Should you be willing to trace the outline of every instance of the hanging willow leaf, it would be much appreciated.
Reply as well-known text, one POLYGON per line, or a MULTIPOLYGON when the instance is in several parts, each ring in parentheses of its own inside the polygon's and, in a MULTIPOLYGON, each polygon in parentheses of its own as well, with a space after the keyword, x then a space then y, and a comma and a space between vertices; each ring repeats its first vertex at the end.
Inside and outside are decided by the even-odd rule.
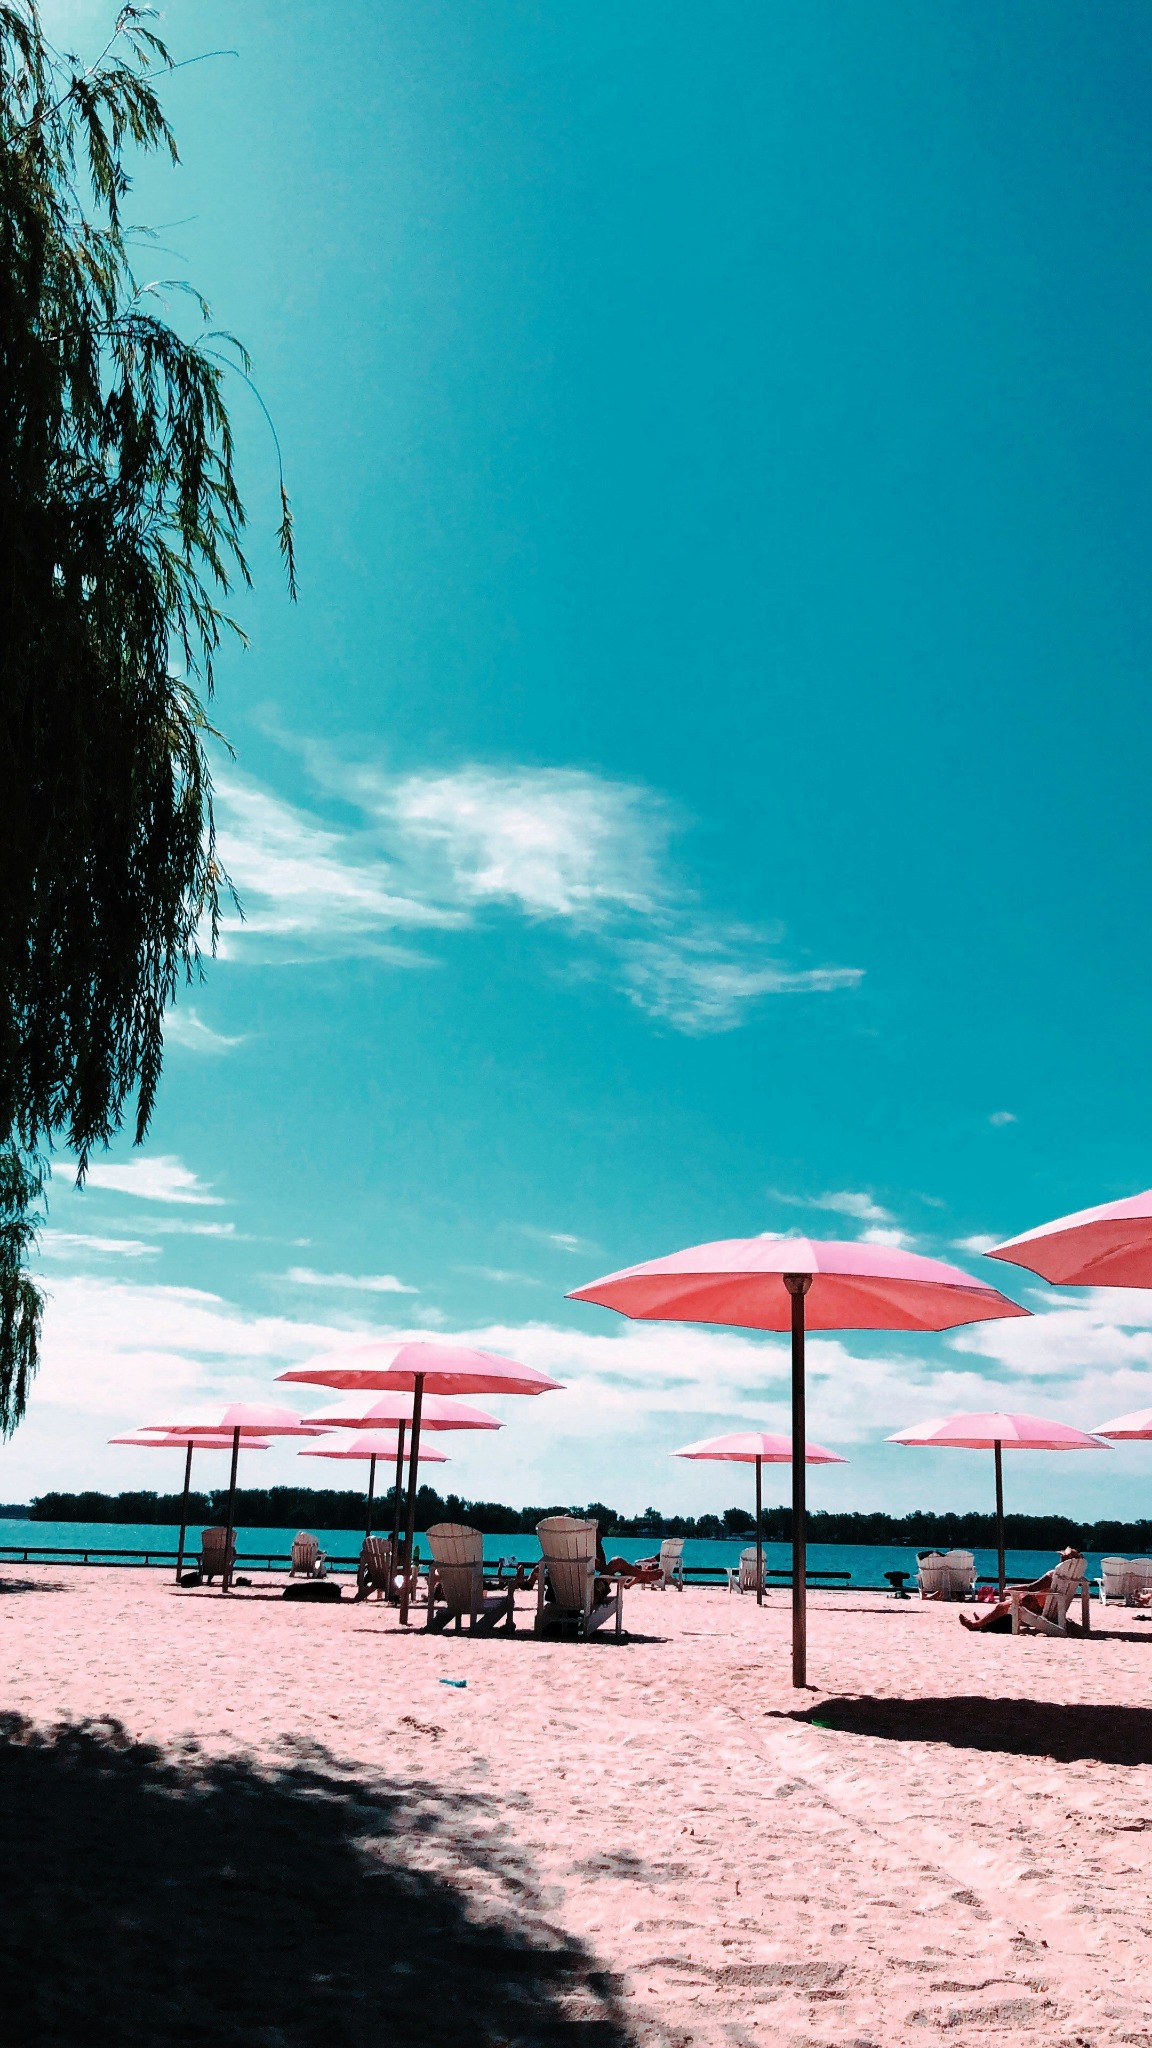
MULTIPOLYGON (((178 154, 154 86, 172 60, 141 9, 124 7, 104 55, 87 69, 50 46, 33 0, 0 5, 0 1432, 19 1421, 38 1354, 39 1298, 25 1270, 41 1188, 37 1151, 63 1138, 84 1170, 91 1150, 108 1142, 131 1110, 137 1141, 147 1128, 161 1071, 164 1009, 181 981, 201 973, 201 946, 214 947, 221 902, 229 887, 215 848, 206 705, 223 635, 237 631, 226 610, 230 590, 251 580, 241 544, 246 518, 233 471, 233 437, 224 391, 230 365, 248 381, 248 358, 237 342, 210 331, 188 340, 164 317, 162 287, 136 280, 122 208, 130 189, 127 152, 178 154)), ((281 480, 279 537, 291 591, 296 591, 291 515, 281 480)))

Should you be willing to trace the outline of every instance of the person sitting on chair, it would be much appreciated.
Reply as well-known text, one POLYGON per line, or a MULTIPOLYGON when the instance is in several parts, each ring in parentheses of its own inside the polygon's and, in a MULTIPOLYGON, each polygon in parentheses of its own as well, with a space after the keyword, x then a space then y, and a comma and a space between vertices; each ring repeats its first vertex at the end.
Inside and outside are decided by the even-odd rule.
MULTIPOLYGON (((1006 1598, 997 1600, 975 1619, 963 1612, 957 1617, 963 1627, 973 1631, 1008 1632, 1011 1628, 1012 1602, 1006 1598)), ((1021 1604, 1036 1613, 1043 1613, 1046 1597, 1051 1587, 1053 1572, 1049 1571, 1034 1582, 1029 1582, 1025 1588, 1018 1587, 1013 1590, 1023 1593, 1021 1604)), ((1063 1564, 1073 1559, 1083 1562, 1080 1552, 1074 1547, 1066 1547, 1061 1553, 1059 1563, 1063 1564)))

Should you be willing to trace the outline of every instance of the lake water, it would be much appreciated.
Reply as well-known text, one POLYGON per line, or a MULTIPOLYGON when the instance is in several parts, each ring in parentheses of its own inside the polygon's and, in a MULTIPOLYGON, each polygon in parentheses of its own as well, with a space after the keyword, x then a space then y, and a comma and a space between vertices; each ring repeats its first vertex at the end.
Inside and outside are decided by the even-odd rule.
MULTIPOLYGON (((121 1550, 176 1554, 178 1525, 52 1522, 0 1519, 0 1569, 13 1546, 54 1563, 46 1554, 51 1549, 121 1550)), ((915 1575, 918 1557, 915 1548, 813 1544, 808 1546, 808 1571, 848 1572, 850 1587, 886 1589, 884 1572, 902 1569, 915 1575)), ((287 1563, 292 1530, 238 1527, 237 1552, 255 1564, 269 1558, 287 1563)), ((683 1553, 686 1566, 734 1566, 748 1540, 722 1541, 687 1539, 683 1553)), ((493 1564, 501 1557, 531 1563, 540 1556, 536 1536, 516 1534, 484 1536, 484 1559, 493 1564)), ((1006 1559, 1009 1578, 1019 1581, 1031 1580, 1052 1567, 1055 1552, 1009 1551, 1006 1559)), ((356 1559, 363 1537, 362 1528, 336 1531, 316 1530, 322 1546, 332 1558, 356 1559)), ((659 1542, 651 1537, 612 1539, 608 1552, 632 1560, 655 1552, 659 1542)), ((790 1547, 784 1543, 764 1545, 768 1569, 790 1569, 790 1547)), ((983 1548, 975 1553, 979 1576, 993 1579, 996 1571, 996 1552, 983 1548)), ((189 1529, 187 1547, 191 1555, 199 1548, 199 1527, 189 1529)), ((1099 1577, 1099 1556, 1091 1553, 1086 1560, 1091 1578, 1099 1577)), ((427 1538, 420 1538, 422 1555, 428 1557, 427 1538)))

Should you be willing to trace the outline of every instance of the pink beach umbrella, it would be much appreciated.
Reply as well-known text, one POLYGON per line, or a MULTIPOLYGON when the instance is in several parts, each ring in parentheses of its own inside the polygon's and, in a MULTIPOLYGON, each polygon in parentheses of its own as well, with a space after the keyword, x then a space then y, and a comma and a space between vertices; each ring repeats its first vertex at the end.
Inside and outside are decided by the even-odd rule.
MULTIPOLYGON (((941 1330, 976 1321, 1029 1313, 987 1284, 948 1264, 892 1247, 857 1242, 822 1242, 763 1236, 707 1243, 617 1272, 572 1292, 569 1298, 594 1302, 639 1319, 685 1321, 792 1332, 792 1441, 805 1442, 805 1329, 941 1330)), ((805 1463, 796 1459, 792 1466, 793 1547, 793 1684, 806 1686, 805 1463)))
MULTIPOLYGON (((328 1428, 384 1429, 396 1431, 393 1527, 392 1532, 393 1558, 397 1555, 399 1541, 405 1435, 412 1418, 415 1395, 406 1391, 381 1394, 374 1401, 356 1400, 351 1389, 349 1398, 306 1419, 328 1428)), ((422 1430, 484 1429, 495 1430, 504 1427, 503 1422, 454 1398, 425 1393, 422 1400, 421 1415, 422 1430)))
MULTIPOLYGON (((763 1605, 762 1518, 762 1468, 764 1463, 792 1463, 792 1438, 763 1432, 739 1432, 701 1440, 673 1453, 678 1458, 754 1463, 756 1470, 755 1498, 756 1502, 757 1604, 763 1605)), ((805 1464, 845 1464, 847 1460, 809 1441, 805 1449, 805 1464)))
POLYGON ((1076 1212, 1043 1225, 994 1247, 988 1256, 1030 1269, 1056 1285, 1112 1286, 1141 1288, 1152 1287, 1152 1190, 1076 1212))
MULTIPOLYGON (((350 1444, 337 1446, 333 1445, 301 1451, 298 1455, 336 1460, 370 1461, 370 1469, 366 1508, 366 1540, 371 1533, 377 1459, 396 1459, 398 1476, 401 1468, 403 1456, 403 1424, 399 1430, 391 1434, 384 1431, 370 1431, 357 1436, 350 1444)), ((420 1462, 448 1462, 445 1453, 430 1447, 421 1447, 420 1462)), ((397 1477, 397 1498, 400 1484, 397 1477)))
POLYGON ((1152 1439, 1152 1408, 1146 1408, 1114 1419, 1096 1427, 1093 1432, 1095 1436, 1117 1441, 1135 1441, 1152 1439))
POLYGON ((1005 1590, 1005 1565, 1002 1449, 1060 1451, 1110 1448, 1095 1434, 1088 1434, 1063 1423, 1043 1420, 1026 1415, 997 1412, 978 1412, 931 1419, 890 1436, 886 1441, 911 1446, 994 1450, 999 1591, 1002 1598, 1005 1590))
POLYGON ((321 1429, 304 1421, 297 1412, 286 1407, 270 1404, 232 1403, 215 1415, 184 1423, 143 1426, 147 1434, 159 1433, 193 1439, 198 1443, 223 1437, 230 1438, 232 1451, 224 1552, 226 1562, 221 1581, 221 1591, 226 1594, 230 1591, 231 1573, 228 1563, 233 1527, 238 1458, 241 1441, 277 1437, 312 1437, 324 1434, 321 1429))
POLYGON ((462 1346, 415 1341, 396 1348, 380 1343, 349 1347, 347 1351, 322 1355, 311 1363, 277 1376, 279 1380, 355 1389, 413 1393, 404 1554, 399 1619, 401 1626, 407 1623, 422 1408, 426 1394, 461 1395, 477 1393, 537 1395, 563 1386, 543 1373, 500 1356, 462 1346))
MULTIPOLYGON (((187 1434, 144 1430, 115 1437, 109 1440, 112 1445, 186 1450, 186 1454, 176 1572, 176 1584, 182 1577, 187 1524, 193 1449, 229 1450, 232 1446, 232 1436, 223 1434, 214 1438, 191 1436, 187 1434)), ((266 1439, 248 1439, 246 1448, 264 1450, 271 1447, 266 1439)))

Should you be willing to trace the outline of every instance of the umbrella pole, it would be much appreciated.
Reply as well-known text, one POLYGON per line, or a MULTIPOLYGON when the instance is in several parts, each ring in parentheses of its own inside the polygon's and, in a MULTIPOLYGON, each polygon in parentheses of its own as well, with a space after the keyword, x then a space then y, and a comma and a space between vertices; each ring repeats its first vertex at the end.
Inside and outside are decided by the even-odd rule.
POLYGON ((366 1514, 366 1541, 370 1538, 372 1526, 372 1512, 374 1497, 376 1466, 376 1456, 372 1455, 370 1462, 370 1470, 366 1514))
POLYGON ((763 1562, 762 1539, 762 1457, 757 1457, 755 1461, 756 1473, 756 1562, 757 1584, 757 1605, 763 1606, 763 1562))
POLYGON ((998 1584, 1000 1600, 1004 1599, 1006 1582, 1005 1559, 1004 1526, 1003 1480, 1002 1471, 1002 1445, 1000 1440, 994 1440, 994 1451, 998 1568, 998 1584))
POLYGON ((193 1439, 188 1439, 187 1452, 181 1508, 181 1519, 176 1570, 176 1583, 179 1584, 182 1577, 186 1536, 193 1448, 193 1439))
POLYGON ((231 1563, 230 1556, 234 1523, 234 1512, 240 1431, 238 1426, 233 1432, 233 1442, 227 1510, 222 1581, 221 1593, 226 1594, 230 1591, 231 1579, 231 1563))
POLYGON ((784 1274, 784 1283, 791 1297, 792 1431, 792 1586, 793 1618, 792 1681, 795 1688, 806 1688, 806 1526, 805 1297, 811 1285, 811 1274, 784 1274))
POLYGON ((390 1575, 392 1582, 389 1588, 389 1602, 393 1596, 400 1538, 404 1456, 406 1421, 401 1418, 398 1427, 397 1451, 394 1486, 393 1522, 391 1536, 391 1560, 390 1575))
POLYGON ((407 1624, 414 1529, 422 1401, 425 1375, 420 1373, 414 1376, 414 1392, 406 1519, 403 1571, 400 1601, 399 1623, 402 1627, 407 1624))

